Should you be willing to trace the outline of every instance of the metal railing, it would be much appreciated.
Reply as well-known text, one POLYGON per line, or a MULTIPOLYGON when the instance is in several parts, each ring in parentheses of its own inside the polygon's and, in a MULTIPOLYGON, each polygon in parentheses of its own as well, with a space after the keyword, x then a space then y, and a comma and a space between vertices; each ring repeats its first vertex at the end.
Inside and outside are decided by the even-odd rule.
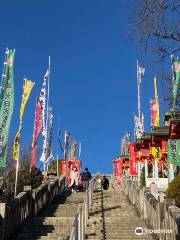
POLYGON ((94 179, 92 179, 89 184, 88 190, 86 192, 84 198, 83 204, 81 204, 78 208, 77 212, 73 221, 71 234, 69 240, 84 240, 85 228, 86 228, 89 215, 90 207, 91 206, 94 189, 94 179))

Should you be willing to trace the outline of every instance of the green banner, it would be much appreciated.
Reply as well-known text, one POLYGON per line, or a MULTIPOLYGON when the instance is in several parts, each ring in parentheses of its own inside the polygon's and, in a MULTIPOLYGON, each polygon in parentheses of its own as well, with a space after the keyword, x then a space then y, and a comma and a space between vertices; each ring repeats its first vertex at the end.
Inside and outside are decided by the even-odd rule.
POLYGON ((168 162, 171 164, 175 164, 176 166, 180 166, 180 139, 169 139, 168 142, 168 162))
POLYGON ((173 108, 175 108, 177 103, 177 95, 179 87, 180 81, 180 60, 178 59, 173 59, 173 64, 174 74, 173 89, 173 108))
POLYGON ((0 107, 0 167, 6 167, 7 152, 8 144, 9 131, 14 104, 14 89, 13 68, 13 64, 14 60, 15 50, 8 50, 7 48, 6 53, 6 57, 4 65, 2 80, 1 96, 0 107))

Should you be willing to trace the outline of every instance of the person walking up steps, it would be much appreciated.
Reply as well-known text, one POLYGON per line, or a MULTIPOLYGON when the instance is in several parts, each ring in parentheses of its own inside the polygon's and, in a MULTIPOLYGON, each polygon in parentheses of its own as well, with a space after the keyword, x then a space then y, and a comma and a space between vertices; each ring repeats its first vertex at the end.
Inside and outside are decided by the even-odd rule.
POLYGON ((88 190, 89 182, 92 178, 91 174, 86 166, 85 170, 86 171, 81 174, 81 179, 83 186, 83 191, 86 192, 87 188, 88 190))
POLYGON ((103 190, 108 190, 109 186, 109 181, 106 176, 103 176, 102 182, 101 182, 103 190))

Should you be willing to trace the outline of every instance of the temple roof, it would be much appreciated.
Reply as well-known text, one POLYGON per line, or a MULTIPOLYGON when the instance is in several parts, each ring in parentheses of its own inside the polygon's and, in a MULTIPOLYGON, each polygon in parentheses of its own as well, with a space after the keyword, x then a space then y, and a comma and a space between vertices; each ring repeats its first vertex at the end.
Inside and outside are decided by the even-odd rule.
POLYGON ((154 136, 168 136, 169 134, 169 126, 165 126, 161 127, 156 127, 153 129, 151 134, 154 136))

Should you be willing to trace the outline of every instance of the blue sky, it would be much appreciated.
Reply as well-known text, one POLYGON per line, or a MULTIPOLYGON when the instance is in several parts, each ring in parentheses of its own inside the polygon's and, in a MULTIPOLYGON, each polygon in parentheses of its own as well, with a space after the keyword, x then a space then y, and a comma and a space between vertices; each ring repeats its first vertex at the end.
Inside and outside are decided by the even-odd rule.
MULTIPOLYGON (((45 72, 48 65, 48 56, 51 56, 50 103, 54 111, 54 153, 56 157, 57 131, 58 114, 60 117, 60 125, 62 130, 70 130, 73 137, 82 143, 82 155, 83 167, 88 166, 91 172, 112 173, 112 161, 115 156, 120 154, 120 140, 127 130, 133 133, 133 114, 137 112, 136 62, 137 58, 145 67, 148 61, 141 51, 136 49, 136 45, 127 40, 128 28, 128 17, 131 10, 127 1, 110 0, 93 0, 89 1, 79 0, 53 0, 33 0, 29 1, 16 0, 12 1, 1 1, 0 26, 0 56, 1 70, 4 59, 5 47, 16 48, 15 65, 15 105, 11 127, 10 136, 14 138, 19 122, 19 109, 21 101, 23 78, 24 76, 35 81, 35 85, 28 103, 24 116, 21 145, 25 144, 30 145, 32 140, 35 100, 39 94, 45 72)), ((152 69, 146 68, 146 72, 142 92, 142 107, 145 114, 146 130, 150 129, 149 101, 153 94, 153 83, 151 77, 154 73, 152 69)))

